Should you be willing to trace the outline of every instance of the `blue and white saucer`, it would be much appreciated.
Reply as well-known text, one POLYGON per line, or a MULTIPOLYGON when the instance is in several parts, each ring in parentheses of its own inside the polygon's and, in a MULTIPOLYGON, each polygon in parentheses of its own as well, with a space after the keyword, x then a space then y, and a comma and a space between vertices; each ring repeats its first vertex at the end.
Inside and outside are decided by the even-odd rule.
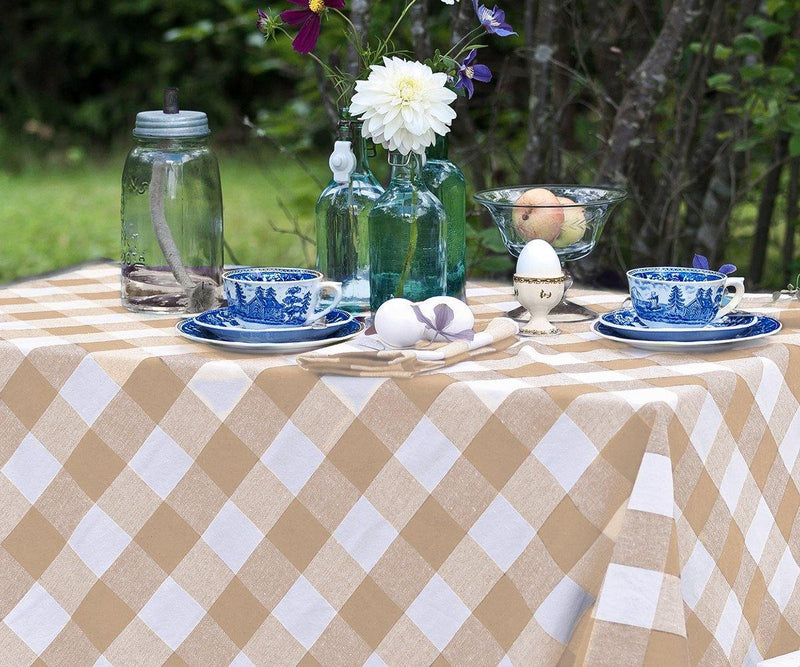
POLYGON ((756 322, 750 327, 728 338, 712 340, 646 340, 624 337, 598 319, 592 325, 591 330, 602 338, 616 342, 620 342, 639 349, 654 351, 698 352, 740 343, 754 341, 776 333, 781 329, 782 325, 777 319, 763 315, 754 315, 756 322))
POLYGON ((219 308, 203 312, 193 318, 197 325, 212 334, 218 339, 234 342, 259 343, 290 343, 322 340, 330 336, 353 320, 353 315, 343 310, 335 309, 312 324, 301 326, 279 326, 247 321, 237 316, 228 308, 219 308))
POLYGON ((180 335, 192 341, 211 345, 233 352, 259 354, 281 353, 290 354, 306 351, 346 341, 362 333, 367 326, 358 320, 352 319, 339 329, 323 339, 286 342, 250 342, 232 341, 220 339, 213 333, 199 326, 194 318, 189 318, 176 323, 176 329, 180 335))
POLYGON ((730 339, 747 330, 756 324, 758 317, 752 313, 740 312, 734 312, 717 319, 702 327, 651 327, 644 323, 636 314, 632 308, 622 308, 601 315, 599 321, 618 335, 626 338, 649 341, 666 341, 693 342, 712 341, 730 339))

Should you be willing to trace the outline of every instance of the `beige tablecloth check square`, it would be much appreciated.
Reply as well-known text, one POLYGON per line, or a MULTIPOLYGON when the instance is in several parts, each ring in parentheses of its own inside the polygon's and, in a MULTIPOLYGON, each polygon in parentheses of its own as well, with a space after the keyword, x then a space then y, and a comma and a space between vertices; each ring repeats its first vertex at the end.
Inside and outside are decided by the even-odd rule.
MULTIPOLYGON (((294 356, 240 356, 193 344, 174 333, 175 318, 133 315, 119 306, 117 267, 104 264, 0 290, 0 654, 3 664, 125 664, 520 665, 748 664, 800 646, 800 414, 800 306, 751 296, 745 306, 778 315, 785 328, 769 339, 698 355, 645 352, 596 338, 585 324, 570 325, 561 336, 531 340, 412 379, 320 376, 297 367, 294 356)), ((478 318, 491 318, 514 305, 510 287, 472 283, 468 295, 478 318)), ((589 291, 580 300, 603 309, 617 306, 622 296, 589 291)))

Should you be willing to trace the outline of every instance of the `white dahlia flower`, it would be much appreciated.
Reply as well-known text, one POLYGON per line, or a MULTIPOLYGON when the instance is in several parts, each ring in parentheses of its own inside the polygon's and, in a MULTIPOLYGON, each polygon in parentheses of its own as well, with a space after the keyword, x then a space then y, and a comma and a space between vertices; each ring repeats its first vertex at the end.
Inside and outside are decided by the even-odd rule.
POLYGON ((373 65, 367 80, 357 81, 349 109, 351 114, 358 116, 363 120, 363 135, 391 151, 398 151, 405 156, 411 152, 423 154, 426 148, 435 143, 436 134, 444 136, 450 131, 450 125, 457 113, 449 106, 457 97, 456 93, 446 87, 447 75, 443 73, 434 73, 429 66, 395 57, 385 58, 382 65, 373 65))

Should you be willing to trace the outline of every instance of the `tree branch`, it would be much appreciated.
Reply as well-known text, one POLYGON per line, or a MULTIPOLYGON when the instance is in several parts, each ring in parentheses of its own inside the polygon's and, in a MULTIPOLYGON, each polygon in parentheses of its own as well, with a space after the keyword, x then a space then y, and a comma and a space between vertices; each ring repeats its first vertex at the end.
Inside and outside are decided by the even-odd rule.
POLYGON ((676 0, 668 13, 663 27, 658 37, 642 63, 635 69, 629 81, 629 85, 615 117, 606 155, 601 170, 603 180, 623 181, 623 167, 630 152, 640 139, 641 131, 650 120, 656 105, 662 97, 665 86, 673 69, 677 56, 690 35, 692 25, 698 15, 699 0, 676 0))

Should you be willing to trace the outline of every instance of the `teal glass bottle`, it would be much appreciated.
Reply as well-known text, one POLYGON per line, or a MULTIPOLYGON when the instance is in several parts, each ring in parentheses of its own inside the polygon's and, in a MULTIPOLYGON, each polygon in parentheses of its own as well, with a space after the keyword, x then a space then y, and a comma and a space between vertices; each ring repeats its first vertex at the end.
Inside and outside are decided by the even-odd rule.
POLYGON ((370 255, 370 301, 373 314, 388 298, 399 297, 418 302, 434 296, 444 295, 446 291, 446 241, 447 225, 445 211, 441 203, 430 191, 424 183, 420 156, 415 154, 403 155, 398 152, 390 152, 391 178, 389 187, 374 205, 369 215, 370 255))
POLYGON ((320 195, 315 208, 317 251, 317 267, 328 279, 341 282, 343 294, 339 307, 352 313, 363 314, 369 310, 369 246, 368 217, 374 203, 385 192, 370 168, 367 144, 361 133, 362 123, 351 119, 347 109, 342 109, 337 133, 339 142, 350 142, 356 165, 348 178, 334 178, 320 195))
POLYGON ((423 177, 430 191, 442 202, 447 218, 447 295, 466 300, 465 286, 466 282, 466 180, 460 168, 448 159, 448 141, 446 136, 437 135, 437 142, 426 151, 427 160, 423 170, 423 177))

